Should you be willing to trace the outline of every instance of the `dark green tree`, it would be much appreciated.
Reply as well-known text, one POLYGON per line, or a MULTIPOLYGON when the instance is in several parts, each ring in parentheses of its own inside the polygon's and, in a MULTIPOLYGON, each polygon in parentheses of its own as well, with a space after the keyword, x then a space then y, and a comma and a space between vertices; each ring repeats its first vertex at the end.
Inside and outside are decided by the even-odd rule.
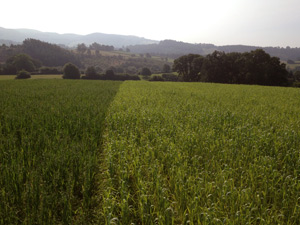
POLYGON ((97 75, 97 73, 94 67, 92 65, 90 68, 89 66, 85 72, 85 75, 88 76, 93 76, 97 75))
POLYGON ((148 80, 150 81, 165 81, 163 77, 155 75, 154 77, 153 75, 153 77, 148 80))
POLYGON ((201 70, 204 58, 200 55, 196 54, 188 54, 190 55, 185 55, 180 57, 174 61, 173 67, 173 71, 174 71, 178 72, 179 76, 180 76, 181 80, 188 82, 193 82, 200 81, 201 77, 201 70))
POLYGON ((90 68, 89 66, 85 72, 85 77, 81 77, 84 79, 100 79, 100 75, 97 73, 95 67, 91 66, 90 68))
POLYGON ((205 58, 201 72, 207 82, 227 83, 248 84, 268 85, 273 86, 282 86, 287 85, 288 81, 288 73, 285 68, 285 64, 281 63, 278 57, 272 57, 263 50, 262 49, 258 49, 250 52, 242 53, 230 53, 226 54, 223 52, 216 51, 205 58))
POLYGON ((115 74, 113 69, 110 69, 106 70, 106 71, 105 75, 108 76, 114 76, 115 74))
POLYGON ((101 50, 101 45, 95 42, 93 43, 89 46, 89 49, 95 50, 99 50, 97 51, 101 50))
POLYGON ((164 64, 162 70, 163 73, 170 73, 171 72, 171 68, 170 65, 166 64, 164 64))
POLYGON ((244 67, 241 67, 242 74, 245 74, 245 79, 247 84, 269 85, 272 86, 282 86, 287 85, 288 77, 288 72, 285 64, 280 62, 279 58, 275 57, 272 57, 268 54, 262 49, 258 49, 249 53, 245 53, 242 55, 244 63, 244 67))
MULTIPOLYGON (((55 67, 58 66, 63 66, 67 63, 70 62, 77 66, 80 66, 80 62, 76 55, 73 52, 63 48, 57 45, 48 43, 33 39, 25 39, 21 47, 23 52, 27 54, 33 58, 34 59, 38 59, 43 66, 55 67)), ((35 62, 34 60, 35 67, 40 67, 35 62)))
POLYGON ((146 76, 151 76, 152 73, 150 69, 146 67, 145 67, 143 68, 142 69, 142 70, 140 74, 146 76))
POLYGON ((207 82, 226 83, 235 83, 236 77, 234 76, 238 76, 239 72, 239 68, 238 59, 241 55, 238 53, 233 53, 225 54, 224 52, 216 51, 211 54, 207 55, 205 59, 204 60, 201 72, 203 76, 207 82))
POLYGON ((84 54, 88 49, 88 47, 83 43, 79 44, 77 46, 77 51, 82 54, 84 54))
POLYGON ((35 69, 34 61, 33 60, 29 55, 25 54, 18 54, 12 57, 11 57, 6 61, 7 67, 9 67, 16 73, 22 70, 25 70, 29 72, 33 72, 35 69))
POLYGON ((296 81, 300 82, 300 71, 296 71, 296 73, 295 71, 293 75, 296 81))
POLYGON ((63 79, 80 79, 80 72, 78 68, 73 64, 72 63, 69 63, 65 64, 65 65, 63 69, 63 79))

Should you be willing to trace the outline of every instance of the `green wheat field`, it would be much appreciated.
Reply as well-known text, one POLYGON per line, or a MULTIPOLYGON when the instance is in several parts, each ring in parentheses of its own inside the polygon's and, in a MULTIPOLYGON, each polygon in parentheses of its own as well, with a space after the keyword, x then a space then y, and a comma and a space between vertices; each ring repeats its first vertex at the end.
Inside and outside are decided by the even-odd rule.
POLYGON ((175 224, 300 224, 300 89, 289 88, 199 83, 183 83, 134 81, 118 82, 108 81, 54 80, 0 80, 0 224, 156 224, 162 225, 175 224))

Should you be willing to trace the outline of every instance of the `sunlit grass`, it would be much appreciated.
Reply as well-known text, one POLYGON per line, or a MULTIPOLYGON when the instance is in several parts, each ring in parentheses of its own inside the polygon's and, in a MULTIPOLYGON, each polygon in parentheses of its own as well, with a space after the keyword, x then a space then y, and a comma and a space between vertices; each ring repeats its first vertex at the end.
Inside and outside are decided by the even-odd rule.
POLYGON ((2 80, 0 84, 0 224, 300 224, 300 89, 288 88, 194 83, 146 82, 112 82, 107 81, 33 80, 2 80))
POLYGON ((298 89, 251 86, 190 83, 170 83, 124 82, 108 112, 105 138, 105 148, 107 175, 102 193, 104 200, 102 204, 102 218, 108 224, 278 224, 300 224, 300 154, 300 93, 298 89))

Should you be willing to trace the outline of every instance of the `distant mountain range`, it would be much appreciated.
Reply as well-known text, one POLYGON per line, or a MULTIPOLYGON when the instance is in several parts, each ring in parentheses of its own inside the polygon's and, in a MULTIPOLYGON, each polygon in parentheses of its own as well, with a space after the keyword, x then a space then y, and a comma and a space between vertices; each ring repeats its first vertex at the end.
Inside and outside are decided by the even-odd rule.
POLYGON ((6 45, 22 43, 25 39, 30 38, 36 39, 58 45, 68 47, 76 47, 80 42, 89 45, 95 42, 105 45, 111 45, 117 48, 124 47, 128 47, 132 53, 143 54, 148 53, 152 55, 157 55, 176 58, 182 55, 191 53, 205 55, 212 53, 214 51, 223 51, 227 53, 232 52, 249 52, 258 48, 263 49, 272 56, 276 56, 283 60, 300 60, 300 48, 294 48, 266 47, 239 45, 218 46, 211 44, 194 44, 170 40, 157 41, 135 36, 119 35, 113 34, 95 33, 86 35, 70 34, 61 34, 48 32, 44 32, 28 29, 8 29, 0 27, 0 44, 6 44, 6 45))
POLYGON ((42 41, 60 45, 64 45, 68 47, 74 47, 78 45, 76 44, 83 43, 89 45, 95 42, 106 45, 112 45, 117 48, 119 47, 131 45, 140 45, 158 43, 159 41, 152 40, 141 37, 134 36, 120 35, 113 34, 95 33, 90 34, 86 35, 70 34, 61 34, 49 32, 43 32, 35 30, 29 29, 8 29, 0 27, 0 44, 14 44, 23 42, 25 39, 30 38, 37 39, 42 41))

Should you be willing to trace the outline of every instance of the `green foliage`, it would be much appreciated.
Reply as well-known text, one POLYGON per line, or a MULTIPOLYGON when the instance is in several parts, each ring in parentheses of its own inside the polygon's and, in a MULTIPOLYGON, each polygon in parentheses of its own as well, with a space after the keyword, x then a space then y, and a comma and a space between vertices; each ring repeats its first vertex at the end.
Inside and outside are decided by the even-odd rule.
POLYGON ((70 62, 78 66, 80 66, 80 62, 72 52, 66 49, 64 49, 57 45, 48 43, 33 39, 27 39, 23 41, 22 47, 23 51, 35 59, 37 59, 45 66, 55 67, 56 66, 62 66, 69 62, 70 62))
POLYGON ((205 58, 199 55, 191 54, 180 57, 174 61, 173 70, 178 72, 182 81, 201 81, 219 83, 242 84, 252 84, 276 86, 288 86, 288 72, 285 67, 285 64, 280 62, 279 58, 272 57, 263 50, 262 49, 258 49, 249 53, 228 53, 216 51, 206 56, 205 58))
POLYGON ((26 79, 31 78, 31 74, 25 70, 20 70, 17 74, 16 78, 14 79, 26 79))
MULTIPOLYGON (((109 72, 101 76, 100 77, 101 80, 114 80, 118 81, 133 80, 140 80, 139 76, 135 75, 123 74, 115 74, 111 72, 109 72)), ((110 71, 109 69, 108 71, 110 71)))
POLYGON ((104 123, 106 112, 118 89, 121 82, 101 81, 97 82, 89 81, 39 80, 19 81, 0 81, 0 174, 0 224, 101 224, 101 220, 97 222, 100 200, 102 196, 96 193, 103 182, 99 178, 99 174, 105 169, 102 165, 102 133, 104 129, 104 123))
POLYGON ((104 175, 101 192, 103 199, 101 206, 103 224, 159 224, 163 225, 174 224, 300 224, 299 200, 300 196, 300 158, 299 90, 291 88, 195 83, 145 82, 124 82, 107 114, 107 127, 104 137, 104 152, 107 171, 104 175))
POLYGON ((205 44, 193 44, 175 41, 173 40, 164 40, 162 41, 161 41, 157 44, 140 45, 130 46, 130 48, 131 52, 136 53, 140 53, 145 54, 150 52, 160 56, 165 57, 177 58, 183 55, 192 53, 193 54, 203 54, 205 53, 203 49, 208 48, 213 48, 217 46, 205 44))
POLYGON ((298 81, 295 82, 291 85, 294 87, 300 88, 300 82, 298 81))
POLYGON ((9 58, 6 62, 7 67, 11 67, 10 68, 14 74, 22 70, 26 70, 27 71, 32 72, 35 70, 35 66, 33 60, 29 55, 25 54, 18 54, 14 56, 9 58))
POLYGON ((85 70, 85 75, 88 77, 96 77, 98 75, 95 69, 95 67, 88 67, 86 71, 85 70))
MULTIPOLYGON (((164 40, 156 44, 137 45, 129 47, 132 53, 140 54, 140 53, 144 54, 148 52, 164 57, 167 57, 175 59, 183 55, 192 54, 198 54, 205 55, 210 54, 215 51, 225 52, 226 53, 237 52, 242 53, 247 52, 254 51, 258 48, 256 46, 234 45, 217 46, 212 44, 195 44, 187 43, 171 40, 164 40)), ((296 47, 297 48, 292 48, 286 47, 288 48, 276 47, 264 47, 263 50, 272 56, 278 57, 282 60, 300 60, 299 55, 300 57, 300 48, 296 47)))
POLYGON ((99 51, 114 51, 114 47, 112 46, 106 45, 102 45, 95 42, 93 43, 89 46, 89 49, 99 51))
POLYGON ((78 68, 76 66, 71 63, 67 63, 67 65, 66 63, 63 69, 63 79, 80 79, 80 72, 78 68))
POLYGON ((78 44, 77 47, 77 51, 81 53, 82 54, 86 52, 88 48, 87 47, 84 43, 80 43, 82 44, 78 44))
POLYGON ((188 54, 190 55, 186 55, 182 56, 174 61, 173 67, 173 71, 177 71, 179 75, 181 80, 187 82, 195 82, 200 81, 200 74, 204 58, 200 55, 196 54, 188 54))
POLYGON ((62 73, 61 69, 60 69, 53 67, 43 67, 39 69, 39 73, 42 74, 46 75, 53 74, 62 74, 62 73))
POLYGON ((144 67, 140 73, 142 75, 147 76, 151 76, 152 73, 150 69, 146 67, 144 67))
MULTIPOLYGON (((70 62, 80 68, 85 68, 97 65, 97 67, 103 68, 104 71, 108 69, 112 66, 116 68, 116 73, 123 73, 136 74, 144 67, 148 67, 153 72, 161 72, 162 67, 166 62, 164 58, 158 57, 144 58, 125 52, 115 52, 113 46, 103 45, 97 43, 93 43, 88 48, 86 45, 76 50, 67 49, 60 46, 33 39, 27 39, 20 45, 0 46, 0 62, 5 62, 8 58, 20 53, 25 53, 29 55, 34 59, 33 62, 36 68, 43 66, 46 67, 61 67, 67 63, 70 62)), ((5 65, 2 72, 4 74, 16 74, 16 71, 9 65, 5 65)))
POLYGON ((115 74, 113 69, 108 69, 110 70, 106 70, 105 75, 109 77, 110 76, 114 76, 115 74))
POLYGON ((161 76, 156 75, 152 76, 149 80, 150 81, 165 81, 163 77, 161 76))
POLYGON ((295 71, 293 75, 295 80, 300 82, 300 71, 295 71))
POLYGON ((166 64, 164 64, 162 70, 163 73, 170 73, 171 72, 171 68, 170 65, 166 64))
POLYGON ((178 76, 176 74, 170 73, 164 73, 163 75, 162 73, 162 78, 166 81, 178 81, 178 76))
POLYGON ((96 67, 90 66, 92 67, 88 67, 85 73, 85 76, 82 77, 82 79, 99 80, 101 80, 101 78, 102 78, 100 74, 98 74, 95 68, 96 67))

